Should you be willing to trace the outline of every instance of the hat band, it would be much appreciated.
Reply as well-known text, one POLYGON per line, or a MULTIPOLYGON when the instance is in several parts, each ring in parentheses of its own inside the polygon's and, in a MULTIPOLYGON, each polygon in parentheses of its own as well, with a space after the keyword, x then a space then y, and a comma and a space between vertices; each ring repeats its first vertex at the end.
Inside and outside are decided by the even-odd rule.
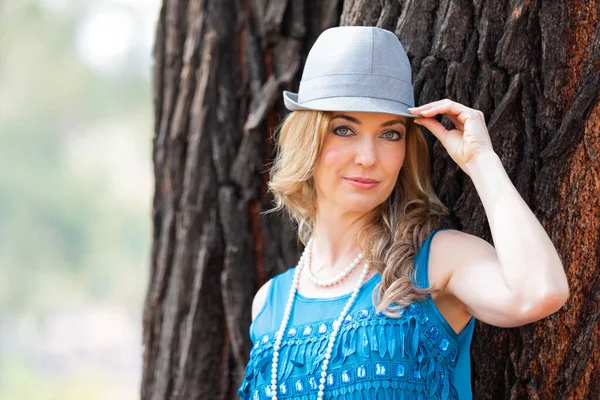
POLYGON ((298 103, 301 104, 305 102, 327 98, 338 97, 368 97, 400 102, 410 106, 414 105, 414 98, 413 89, 411 83, 395 78, 387 76, 371 74, 341 74, 339 75, 327 75, 300 82, 298 94, 298 103))

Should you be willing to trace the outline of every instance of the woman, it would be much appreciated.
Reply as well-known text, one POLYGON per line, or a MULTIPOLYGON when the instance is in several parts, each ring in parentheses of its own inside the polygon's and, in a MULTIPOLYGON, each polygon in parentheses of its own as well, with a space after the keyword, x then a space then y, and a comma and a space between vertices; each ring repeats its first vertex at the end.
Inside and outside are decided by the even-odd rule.
POLYGON ((471 398, 469 350, 475 318, 498 327, 513 327, 533 322, 560 310, 570 292, 562 264, 549 237, 515 189, 494 152, 482 113, 447 99, 414 108, 410 64, 400 43, 393 33, 375 27, 338 27, 324 31, 312 47, 306 62, 298 94, 284 92, 285 106, 292 111, 279 129, 279 151, 272 170, 269 187, 275 197, 278 210, 285 208, 298 223, 299 237, 307 245, 297 266, 271 279, 258 292, 253 300, 250 333, 254 345, 239 394, 243 399, 404 398, 471 398), (485 208, 496 248, 481 239, 453 229, 440 229, 447 211, 433 191, 429 176, 427 147, 418 125, 426 127, 437 137, 460 168, 471 178, 485 208), (446 115, 457 128, 447 131, 433 116, 446 115))

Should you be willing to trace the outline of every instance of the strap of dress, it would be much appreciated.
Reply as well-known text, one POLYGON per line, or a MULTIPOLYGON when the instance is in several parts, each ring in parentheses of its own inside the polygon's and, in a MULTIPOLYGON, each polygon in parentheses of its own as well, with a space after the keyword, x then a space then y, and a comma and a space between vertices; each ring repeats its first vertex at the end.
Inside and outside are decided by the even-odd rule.
POLYGON ((417 287, 424 288, 429 288, 428 270, 429 258, 431 241, 436 233, 443 230, 447 230, 452 228, 439 228, 434 230, 433 230, 423 243, 421 247, 417 252, 415 256, 414 261, 416 269, 416 283, 417 287))

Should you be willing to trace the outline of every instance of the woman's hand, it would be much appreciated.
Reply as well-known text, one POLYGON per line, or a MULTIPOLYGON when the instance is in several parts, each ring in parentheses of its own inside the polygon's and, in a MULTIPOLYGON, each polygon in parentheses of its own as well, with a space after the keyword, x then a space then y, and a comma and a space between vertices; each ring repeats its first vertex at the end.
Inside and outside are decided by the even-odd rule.
POLYGON ((414 122, 427 128, 438 138, 450 156, 469 177, 468 163, 484 153, 493 152, 492 146, 483 113, 448 99, 445 99, 409 109, 412 114, 419 115, 423 118, 415 118, 414 122), (455 125, 456 129, 448 130, 439 122, 432 117, 443 114, 455 125))

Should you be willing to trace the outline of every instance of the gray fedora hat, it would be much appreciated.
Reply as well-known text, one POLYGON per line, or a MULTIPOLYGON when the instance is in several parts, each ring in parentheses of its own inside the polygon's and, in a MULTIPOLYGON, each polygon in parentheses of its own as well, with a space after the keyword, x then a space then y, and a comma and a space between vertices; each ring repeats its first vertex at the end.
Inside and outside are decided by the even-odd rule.
POLYGON ((321 33, 309 52, 303 71, 298 94, 283 90, 284 104, 289 111, 304 110, 380 112, 410 117, 417 117, 407 112, 408 108, 414 106, 414 98, 410 63, 402 45, 396 36, 392 32, 376 27, 352 26, 329 28, 321 33))

